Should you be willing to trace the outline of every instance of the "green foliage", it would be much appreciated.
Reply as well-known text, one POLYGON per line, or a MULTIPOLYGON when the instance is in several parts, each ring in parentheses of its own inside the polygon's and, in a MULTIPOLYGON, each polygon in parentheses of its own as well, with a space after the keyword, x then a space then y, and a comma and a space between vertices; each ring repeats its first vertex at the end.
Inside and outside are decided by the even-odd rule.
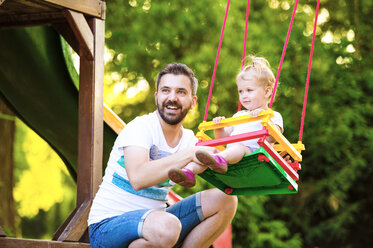
MULTIPOLYGON (((370 209, 373 199, 368 190, 372 188, 372 168, 368 162, 372 161, 373 133, 371 124, 373 109, 371 94, 373 89, 372 56, 373 45, 371 41, 373 5, 370 0, 344 1, 322 0, 315 44, 308 104, 303 138, 307 149, 303 154, 303 159, 299 194, 291 196, 240 197, 239 208, 233 224, 235 247, 353 247, 372 246, 373 226, 369 220, 373 217, 370 209)), ((107 73, 118 72, 130 86, 136 84, 140 78, 144 78, 150 87, 145 98, 133 104, 115 106, 124 120, 128 121, 155 108, 153 94, 156 74, 167 63, 175 61, 186 63, 195 71, 200 82, 198 110, 187 126, 195 130, 203 115, 208 93, 226 4, 224 0, 210 1, 201 0, 179 1, 168 1, 132 0, 125 2, 116 0, 107 3, 107 46, 114 53, 106 68, 107 73)), ((316 0, 299 1, 296 16, 280 78, 280 85, 274 106, 284 116, 285 136, 292 142, 297 142, 298 136, 312 32, 316 0)), ((241 59, 246 1, 231 1, 228 19, 217 71, 208 120, 217 115, 231 116, 237 108, 235 77, 240 67, 241 59)), ((294 2, 287 0, 269 0, 265 1, 251 1, 247 49, 247 53, 266 57, 276 73, 294 2)), ((201 180, 195 190, 207 187, 201 180)), ((177 188, 182 195, 192 192, 177 188)), ((110 82, 115 85, 115 79, 110 82)))

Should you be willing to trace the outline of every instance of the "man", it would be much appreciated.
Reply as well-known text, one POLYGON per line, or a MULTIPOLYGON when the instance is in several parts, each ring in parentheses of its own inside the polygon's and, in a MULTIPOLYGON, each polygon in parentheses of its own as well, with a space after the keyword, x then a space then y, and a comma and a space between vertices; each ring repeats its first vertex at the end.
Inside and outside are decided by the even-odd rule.
POLYGON ((197 81, 193 73, 186 65, 175 63, 165 66, 158 76, 155 97, 157 110, 152 113, 136 118, 127 125, 119 135, 113 147, 103 181, 93 202, 88 221, 90 228, 90 241, 92 247, 188 247, 209 247, 225 229, 230 223, 234 216, 237 205, 237 197, 229 196, 216 189, 203 191, 188 197, 170 207, 166 208, 167 187, 172 186, 168 178, 168 171, 172 168, 182 168, 189 162, 199 162, 194 155, 197 150, 214 152, 215 148, 194 146, 197 141, 192 131, 182 127, 185 116, 196 104, 197 81))

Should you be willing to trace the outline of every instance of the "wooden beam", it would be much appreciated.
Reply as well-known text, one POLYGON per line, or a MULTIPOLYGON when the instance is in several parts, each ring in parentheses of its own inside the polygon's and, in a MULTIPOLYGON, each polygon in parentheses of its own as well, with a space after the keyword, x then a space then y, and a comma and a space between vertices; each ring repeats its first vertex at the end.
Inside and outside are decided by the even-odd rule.
POLYGON ((3 4, 5 0, 0 0, 0 5, 2 5, 3 4))
POLYGON ((88 227, 87 222, 88 217, 92 201, 91 200, 87 198, 80 206, 71 220, 64 230, 58 238, 57 241, 79 241, 88 227))
POLYGON ((87 248, 91 247, 89 243, 75 242, 62 242, 56 241, 38 240, 28 239, 6 238, 0 238, 0 247, 5 248, 21 248, 19 247, 26 248, 78 248, 87 248))
POLYGON ((0 15, 0 27, 17 27, 45 25, 49 25, 53 23, 61 23, 66 22, 66 19, 60 10, 59 12, 31 13, 24 13, 20 14, 14 13, 10 14, 0 15))
POLYGON ((72 31, 72 30, 67 22, 63 22, 65 23, 56 23, 52 25, 55 30, 61 35, 63 36, 63 37, 72 48, 77 54, 80 54, 80 50, 79 43, 77 40, 77 39, 72 31))
POLYGON ((79 137, 78 142, 78 166, 77 195, 77 205, 81 205, 86 198, 93 198, 97 191, 102 178, 102 160, 103 138, 103 90, 104 68, 104 21, 93 17, 90 21, 95 38, 94 53, 94 60, 90 60, 85 57, 80 56, 80 73, 79 96, 79 122, 78 133, 79 137))
POLYGON ((100 19, 94 18, 91 23, 95 36, 95 45, 94 49, 95 53, 94 74, 95 81, 94 88, 94 112, 93 116, 94 120, 94 140, 95 146, 93 147, 92 154, 93 159, 92 164, 91 189, 91 193, 90 197, 93 198, 98 190, 100 185, 102 181, 102 172, 103 150, 103 124, 104 126, 103 117, 103 99, 104 77, 104 64, 105 42, 105 21, 100 19))
POLYGON ((79 48, 80 52, 79 54, 81 57, 84 56, 91 60, 93 59, 93 43, 94 41, 93 34, 83 14, 73 11, 69 10, 65 10, 64 12, 70 26, 75 35, 76 38, 79 44, 79 48))
POLYGON ((112 130, 113 129, 118 135, 124 127, 125 125, 124 121, 120 119, 120 117, 114 112, 105 104, 104 105, 103 114, 103 118, 104 120, 109 126, 112 130))
POLYGON ((71 213, 61 226, 60 226, 54 234, 52 240, 53 240, 57 241, 58 239, 64 231, 75 215, 77 211, 80 208, 76 207, 71 213))
POLYGON ((78 12, 102 19, 105 19, 105 2, 100 0, 48 0, 41 0, 39 1, 49 3, 51 4, 65 8, 66 8, 77 11, 78 12))
POLYGON ((79 97, 78 152, 77 205, 78 209, 70 215, 68 219, 59 229, 53 238, 61 241, 68 240, 75 241, 80 240, 87 229, 87 220, 91 202, 95 195, 101 182, 102 176, 103 128, 103 92, 104 70, 104 44, 105 40, 104 31, 104 21, 96 18, 91 18, 89 21, 89 27, 93 32, 94 41, 93 54, 93 60, 89 59, 85 56, 80 56, 80 70, 79 97))

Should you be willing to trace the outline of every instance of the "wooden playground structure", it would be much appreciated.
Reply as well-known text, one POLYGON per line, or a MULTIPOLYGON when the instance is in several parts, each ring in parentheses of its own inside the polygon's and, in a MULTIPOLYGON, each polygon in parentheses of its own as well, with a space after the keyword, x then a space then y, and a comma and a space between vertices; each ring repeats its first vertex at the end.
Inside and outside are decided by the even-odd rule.
POLYGON ((52 241, 9 238, 0 230, 0 247, 11 247, 89 247, 87 231, 87 219, 91 203, 101 181, 102 174, 103 112, 104 51, 105 19, 105 1, 97 0, 0 0, 0 28, 46 25, 51 26, 63 37, 80 57, 79 94, 78 155, 77 200, 75 209, 56 232, 52 241))
MULTIPOLYGON (((17 28, 36 26, 50 26, 62 36, 80 57, 78 108, 77 147, 77 198, 75 208, 66 220, 56 231, 52 240, 21 239, 8 237, 0 227, 0 246, 5 248, 14 247, 89 247, 87 220, 91 204, 101 182, 102 178, 103 146, 104 120, 116 134, 123 128, 124 124, 103 102, 104 62, 105 34, 105 16, 106 2, 101 0, 0 0, 0 29, 17 28)), ((214 244, 214 247, 223 247, 228 248, 232 247, 231 234, 231 225, 214 244)), ((172 204, 182 199, 172 191, 169 194, 169 203, 172 204)))

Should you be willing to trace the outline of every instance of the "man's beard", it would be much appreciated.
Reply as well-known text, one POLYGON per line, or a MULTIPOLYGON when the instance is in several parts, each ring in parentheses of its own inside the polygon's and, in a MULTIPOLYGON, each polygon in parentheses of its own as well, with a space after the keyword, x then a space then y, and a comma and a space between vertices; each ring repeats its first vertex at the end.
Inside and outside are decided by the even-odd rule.
POLYGON ((191 106, 187 107, 188 108, 183 109, 181 105, 170 101, 168 101, 165 103, 161 105, 160 105, 157 100, 157 105, 158 111, 161 117, 167 124, 171 125, 175 125, 181 122, 185 117, 188 113, 191 106), (169 114, 165 112, 165 110, 168 105, 176 106, 179 109, 181 109, 181 112, 177 114, 178 113, 173 114, 169 114))

